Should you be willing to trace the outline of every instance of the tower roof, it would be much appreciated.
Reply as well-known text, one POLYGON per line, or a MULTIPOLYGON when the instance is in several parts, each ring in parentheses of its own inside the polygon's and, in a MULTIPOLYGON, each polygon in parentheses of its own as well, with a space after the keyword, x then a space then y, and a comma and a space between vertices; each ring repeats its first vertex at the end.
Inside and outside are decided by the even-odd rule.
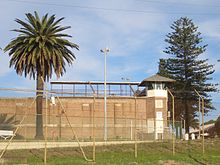
POLYGON ((152 82, 164 82, 168 83, 175 82, 175 80, 165 77, 161 76, 157 74, 156 74, 152 76, 144 79, 139 85, 140 86, 146 86, 147 83, 152 82))

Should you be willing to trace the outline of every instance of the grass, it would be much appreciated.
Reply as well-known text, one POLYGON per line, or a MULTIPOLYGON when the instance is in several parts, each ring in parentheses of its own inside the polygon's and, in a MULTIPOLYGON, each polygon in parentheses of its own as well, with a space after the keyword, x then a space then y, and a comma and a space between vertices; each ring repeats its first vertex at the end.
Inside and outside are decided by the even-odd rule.
MULTIPOLYGON (((220 164, 220 139, 210 139, 205 141, 205 155, 202 154, 202 148, 201 141, 191 141, 187 142, 183 141, 177 141, 176 146, 176 153, 174 156, 172 153, 172 142, 162 142, 148 143, 138 144, 138 157, 134 159, 134 145, 120 145, 104 146, 96 147, 96 163, 86 162, 83 158, 78 148, 70 148, 48 149, 48 154, 47 165, 90 165, 94 164, 99 165, 153 165, 159 164, 160 165, 168 164, 179 165, 204 165, 216 165, 220 164)), ((44 150, 15 150, 13 151, 7 151, 4 157, 7 163, 7 159, 9 162, 14 164, 19 163, 24 163, 32 165, 39 165, 44 164, 43 160, 44 156, 44 150)), ((87 156, 91 158, 92 156, 92 148, 90 147, 83 148, 87 156)))

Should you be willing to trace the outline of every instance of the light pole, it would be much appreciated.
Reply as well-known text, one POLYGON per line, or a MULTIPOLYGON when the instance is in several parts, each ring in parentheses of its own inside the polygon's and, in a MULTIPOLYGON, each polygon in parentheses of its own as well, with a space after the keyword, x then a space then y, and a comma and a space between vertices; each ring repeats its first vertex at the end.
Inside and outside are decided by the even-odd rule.
MULTIPOLYGON (((124 82, 129 82, 130 81, 130 78, 125 78, 125 77, 122 77, 121 80, 123 80, 124 82)), ((128 95, 128 91, 127 91, 127 85, 125 85, 125 96, 127 96, 128 95)), ((124 93, 122 92, 122 93, 124 93)), ((122 94, 122 95, 124 95, 122 94)))
MULTIPOLYGON (((204 144, 204 99, 195 88, 194 90, 199 97, 200 99, 201 97, 202 104, 202 108, 201 106, 202 110, 202 136, 203 134, 202 139, 202 147, 203 155, 205 151, 204 144)), ((200 129, 199 130, 200 132, 200 129)))
POLYGON ((175 104, 174 96, 171 91, 167 88, 167 90, 170 95, 172 99, 172 127, 173 131, 172 129, 173 133, 172 139, 173 141, 173 155, 175 155, 175 139, 176 137, 174 135, 175 121, 175 117, 174 112, 175 114, 174 107, 174 102, 175 104))
POLYGON ((104 53, 104 141, 107 141, 107 107, 106 100, 107 102, 106 89, 106 57, 107 53, 111 50, 109 48, 105 48, 100 50, 102 52, 100 53, 104 53))
MULTIPOLYGON (((201 119, 200 114, 201 116, 201 98, 199 94, 199 132, 198 139, 200 139, 201 133, 200 134, 201 129, 200 124, 201 124, 200 119, 201 119)), ((197 94, 198 94, 198 93, 197 92, 197 94)))

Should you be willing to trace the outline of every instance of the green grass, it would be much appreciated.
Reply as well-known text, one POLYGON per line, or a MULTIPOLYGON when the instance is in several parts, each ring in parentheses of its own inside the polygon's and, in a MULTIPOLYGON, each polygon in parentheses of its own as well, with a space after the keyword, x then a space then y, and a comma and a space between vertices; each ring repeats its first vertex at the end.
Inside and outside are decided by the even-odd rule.
MULTIPOLYGON (((160 142, 150 143, 138 144, 138 157, 134 159, 134 145, 117 145, 96 147, 96 163, 86 162, 83 158, 78 148, 72 148, 48 149, 48 155, 47 164, 52 165, 88 165, 92 164, 101 165, 142 165, 171 164, 182 165, 186 164, 199 165, 220 165, 220 139, 210 139, 204 141, 206 142, 205 149, 205 155, 202 154, 202 148, 201 141, 192 141, 188 142, 182 141, 177 141, 176 146, 176 152, 174 156, 172 153, 172 142, 160 142)), ((24 163, 36 165, 43 165, 44 150, 23 150, 21 151, 7 151, 4 157, 7 160, 14 163, 24 163)), ((86 154, 90 159, 92 156, 92 147, 88 147, 84 149, 86 154)))

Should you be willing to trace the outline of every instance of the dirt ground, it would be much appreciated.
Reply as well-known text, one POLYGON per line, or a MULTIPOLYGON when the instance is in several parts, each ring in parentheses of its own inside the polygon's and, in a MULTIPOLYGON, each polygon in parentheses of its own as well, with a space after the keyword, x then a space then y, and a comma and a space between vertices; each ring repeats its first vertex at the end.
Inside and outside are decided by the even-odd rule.
POLYGON ((193 164, 189 164, 178 162, 174 160, 159 160, 158 163, 158 165, 191 165, 193 164))

